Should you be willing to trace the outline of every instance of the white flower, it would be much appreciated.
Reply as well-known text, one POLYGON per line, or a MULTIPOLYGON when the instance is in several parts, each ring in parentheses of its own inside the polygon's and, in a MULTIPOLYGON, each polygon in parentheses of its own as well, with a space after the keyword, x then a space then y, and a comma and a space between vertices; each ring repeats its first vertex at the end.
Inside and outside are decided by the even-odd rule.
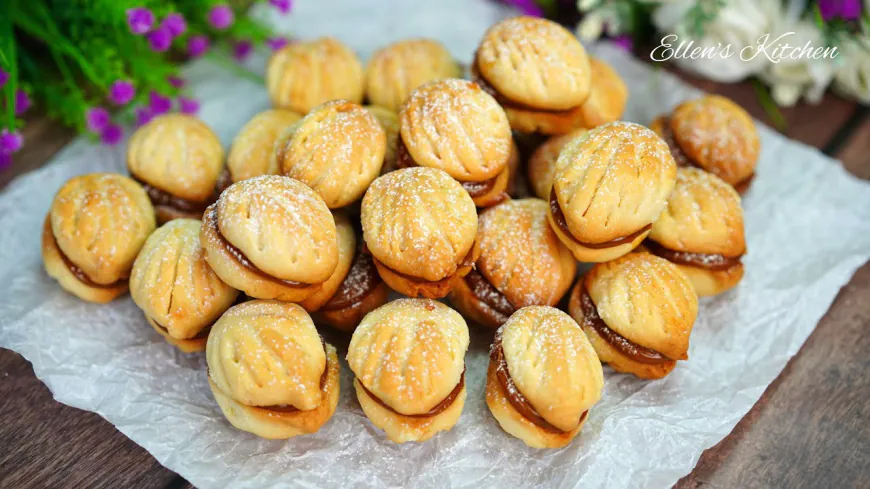
MULTIPOLYGON (((810 56, 798 56, 787 55, 778 57, 779 63, 770 62, 758 76, 771 87, 771 93, 776 103, 782 106, 793 106, 802 96, 812 103, 819 103, 834 74, 834 60, 827 57, 816 59, 810 56)), ((781 19, 775 26, 771 33, 771 39, 782 39, 779 43, 771 45, 767 50, 773 54, 773 49, 786 43, 791 47, 803 48, 808 45, 813 49, 825 47, 823 38, 815 24, 810 21, 791 22, 787 19, 781 19)))
POLYGON ((843 43, 840 47, 840 55, 843 59, 835 76, 834 88, 845 95, 856 99, 865 104, 870 103, 870 39, 863 38, 858 40, 851 39, 843 43))
POLYGON ((577 8, 580 13, 587 12, 598 6, 601 0, 577 0, 577 8))
POLYGON ((591 11, 590 13, 586 14, 577 27, 577 34, 580 39, 586 41, 594 41, 600 37, 604 28, 604 21, 601 15, 591 11))
POLYGON ((578 24, 576 30, 578 35, 582 40, 591 41, 598 39, 606 31, 607 35, 614 37, 622 33, 625 22, 620 15, 620 11, 612 4, 601 4, 598 7, 586 12, 583 18, 578 24))
POLYGON ((770 61, 764 56, 757 56, 745 62, 740 56, 741 51, 748 46, 756 46, 763 35, 770 32, 775 22, 786 17, 781 0, 733 0, 723 3, 713 19, 704 25, 704 35, 700 38, 692 37, 691 27, 686 16, 697 2, 684 0, 663 5, 656 10, 653 16, 653 22, 661 35, 676 34, 679 38, 674 47, 683 42, 694 42, 693 47, 712 48, 715 54, 695 59, 687 59, 683 57, 675 57, 674 61, 685 70, 719 82, 736 82, 762 71, 770 61), (721 51, 730 46, 727 56, 721 51))

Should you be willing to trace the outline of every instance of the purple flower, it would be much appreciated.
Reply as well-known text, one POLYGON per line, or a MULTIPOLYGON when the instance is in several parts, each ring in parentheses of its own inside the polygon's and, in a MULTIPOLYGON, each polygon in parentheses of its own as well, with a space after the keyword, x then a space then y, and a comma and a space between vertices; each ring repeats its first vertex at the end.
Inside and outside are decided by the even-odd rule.
POLYGON ((513 6, 519 10, 525 15, 539 17, 543 17, 543 12, 539 5, 537 4, 535 0, 506 0, 506 4, 507 3, 513 6))
POLYGON ((135 95, 135 89, 133 83, 127 80, 116 80, 110 85, 108 98, 113 104, 121 106, 125 105, 131 101, 135 95))
POLYGON ((100 133, 110 124, 110 114, 104 107, 91 107, 85 114, 87 130, 96 133, 100 133))
POLYGON ((225 4, 214 5, 207 15, 207 20, 215 29, 222 30, 226 29, 232 25, 234 21, 234 14, 231 8, 225 4))
POLYGON ((195 36, 191 36, 188 41, 187 48, 189 56, 196 58, 204 54, 208 50, 210 41, 207 36, 201 35, 197 35, 195 36))
POLYGON ((161 26, 145 35, 152 50, 158 52, 165 52, 170 48, 173 38, 173 37, 169 29, 165 26, 161 25, 161 26))
POLYGON ((292 7, 292 0, 269 0, 269 3, 273 6, 283 14, 288 14, 292 7))
POLYGON ((150 110, 153 115, 158 115, 163 114, 169 111, 172 107, 172 103, 171 99, 160 94, 156 92, 152 91, 150 94, 150 110))
POLYGON ((135 109, 136 123, 137 127, 140 127, 150 122, 154 115, 149 107, 140 106, 135 109))
POLYGON ((31 101, 26 92, 22 90, 17 90, 15 98, 15 113, 18 117, 27 111, 31 105, 31 101))
POLYGON ((141 35, 149 32, 154 23, 155 19, 154 14, 149 9, 142 7, 137 7, 135 8, 131 8, 126 11, 128 25, 131 32, 138 35, 141 35))
POLYGON ((246 40, 242 40, 235 43, 233 47, 233 55, 237 60, 241 61, 245 59, 251 52, 253 47, 251 42, 246 40))
POLYGON ((7 82, 9 78, 9 74, 3 70, 1 68, 0 70, 0 88, 2 88, 7 82))
POLYGON ((633 41, 630 35, 621 35, 611 39, 612 43, 621 49, 630 53, 633 49, 633 41))
POLYGON ((166 16, 162 22, 161 26, 166 28, 170 32, 173 37, 179 36, 185 32, 187 28, 186 22, 182 14, 178 13, 171 13, 166 16))
POLYGON ((0 170, 4 170, 8 168, 12 163, 12 159, 11 154, 3 152, 0 152, 0 170))
POLYGON ((17 131, 10 132, 8 129, 3 129, 0 133, 0 153, 12 154, 20 150, 23 145, 24 140, 22 135, 17 131))
POLYGON ((184 87, 185 83, 185 80, 179 77, 175 76, 169 76, 167 79, 168 83, 172 86, 176 88, 180 88, 184 87))
POLYGON ((288 44, 288 39, 281 37, 275 37, 266 40, 266 44, 271 50, 275 51, 279 50, 288 44))
POLYGON ((189 114, 196 114, 199 110, 199 103, 197 100, 185 97, 178 97, 178 103, 179 109, 182 113, 189 114))
POLYGON ((862 7, 861 0, 818 0, 819 9, 823 19, 827 21, 838 17, 845 20, 855 20, 860 18, 862 7))
POLYGON ((118 125, 110 124, 103 130, 100 136, 101 140, 103 144, 111 146, 119 143, 123 135, 123 129, 118 125))

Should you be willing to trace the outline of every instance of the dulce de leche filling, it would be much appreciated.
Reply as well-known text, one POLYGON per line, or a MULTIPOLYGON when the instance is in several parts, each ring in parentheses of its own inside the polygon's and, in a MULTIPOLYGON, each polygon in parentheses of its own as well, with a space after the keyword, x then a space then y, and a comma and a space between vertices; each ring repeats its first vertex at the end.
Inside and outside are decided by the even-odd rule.
POLYGON ((497 289, 479 272, 473 268, 463 279, 474 296, 481 302, 488 306, 502 317, 496 318, 501 322, 506 321, 516 310, 504 295, 497 289))
POLYGON ((554 187, 551 191, 549 204, 554 221, 561 231, 573 241, 579 245, 587 248, 596 249, 605 249, 633 242, 637 237, 651 229, 651 224, 648 224, 631 234, 601 243, 592 243, 582 242, 573 237, 573 235, 568 227, 566 219, 558 202, 554 187))
POLYGON ((355 306, 361 302, 382 283, 377 271, 372 256, 358 249, 348 273, 333 296, 320 310, 325 311, 335 311, 355 306))
POLYGON ((719 254, 709 254, 678 251, 669 249, 650 239, 646 244, 647 249, 652 253, 665 259, 673 263, 695 267, 713 271, 724 271, 741 264, 741 256, 729 257, 719 254))
POLYGON ((655 365, 667 363, 673 361, 660 353, 653 350, 636 344, 620 335, 608 327, 598 314, 597 308, 585 288, 581 287, 580 304, 583 317, 583 325, 591 327, 597 334, 615 349, 625 356, 636 362, 651 365, 655 365))
MULTIPOLYGON (((667 144, 674 159, 678 166, 683 167, 695 167, 707 171, 707 170, 690 157, 681 147, 678 142, 671 126, 669 116, 662 116, 662 138, 667 144)), ((743 180, 734 185, 735 190, 742 194, 746 191, 754 178, 756 174, 752 173, 743 180)))
POLYGON ((400 413, 375 395, 357 378, 359 384, 367 395, 380 406, 397 415, 412 418, 427 418, 435 416, 441 413, 447 409, 453 404, 465 385, 464 368, 459 381, 449 394, 442 401, 425 413, 415 414, 406 414, 400 413))
POLYGON ((261 270, 250 261, 243 252, 231 244, 221 233, 218 224, 218 218, 217 205, 208 207, 203 217, 203 226, 207 226, 212 228, 215 234, 219 239, 219 243, 233 258, 238 264, 259 277, 264 280, 281 286, 298 288, 310 286, 310 284, 280 279, 272 276, 261 270))
POLYGON ((73 276, 79 281, 88 287, 100 289, 109 289, 118 287, 128 282, 128 278, 124 277, 110 284, 102 284, 94 282, 87 274, 66 255, 58 244, 55 236, 50 226, 49 221, 50 217, 47 215, 45 226, 54 247, 60 256, 64 264, 73 276))
POLYGON ((214 190, 211 196, 203 201, 198 201, 181 198, 148 183, 134 175, 131 177, 141 185, 148 195, 152 203, 156 207, 166 207, 181 213, 192 214, 202 214, 208 206, 215 202, 221 193, 233 183, 229 172, 226 168, 220 174, 214 190))
MULTIPOLYGON (((547 422, 528 401, 516 386, 511 377, 504 354, 501 331, 496 334, 490 353, 491 360, 495 365, 495 371, 496 377, 505 395, 513 408, 522 416, 545 431, 552 433, 561 434, 566 432, 547 422)), ((581 416, 577 424, 582 423, 588 414, 588 409, 581 416)))
MULTIPOLYGON (((459 181, 462 186, 469 194, 473 198, 478 198, 483 196, 490 192, 495 186, 499 175, 486 180, 473 182, 459 181)), ((397 144, 397 166, 400 168, 410 168, 418 166, 409 152, 401 137, 399 137, 397 144)))
MULTIPOLYGON (((424 284, 439 285, 451 281, 455 275, 456 271, 441 279, 436 281, 430 281, 406 274, 398 271, 388 266, 376 258, 372 257, 373 261, 388 269, 393 273, 407 280, 412 282, 424 284)), ((457 270, 467 267, 471 267, 474 263, 473 255, 474 247, 472 246, 464 258, 457 266, 457 270)), ((363 253, 371 254, 366 245, 363 248, 363 253)))
POLYGON ((185 341, 205 339, 207 338, 216 320, 210 324, 205 327, 199 332, 195 336, 188 338, 176 338, 170 334, 169 330, 153 318, 149 316, 149 318, 154 325, 167 335, 177 340, 185 341))

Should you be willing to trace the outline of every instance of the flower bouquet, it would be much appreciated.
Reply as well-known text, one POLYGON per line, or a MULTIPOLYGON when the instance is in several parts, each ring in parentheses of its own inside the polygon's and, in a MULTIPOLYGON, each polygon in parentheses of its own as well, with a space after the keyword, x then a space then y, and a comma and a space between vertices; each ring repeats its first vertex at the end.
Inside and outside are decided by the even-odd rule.
MULTIPOLYGON (((33 106, 38 106, 52 119, 110 145, 122 140, 124 123, 144 124, 156 115, 174 110, 189 113, 198 111, 198 102, 189 96, 179 70, 185 59, 207 56, 254 77, 234 62, 248 56, 257 44, 277 49, 288 42, 246 15, 252 1, 202 0, 4 0, 0 5, 0 159, 0 168, 8 166, 12 155, 24 145, 22 116, 33 106)), ((277 11, 287 14, 291 7, 291 0, 268 0, 277 11)))
MULTIPOLYGON (((580 38, 589 42, 605 36, 629 50, 636 46, 652 47, 651 56, 656 61, 672 61, 684 70, 711 80, 728 83, 754 78, 765 85, 773 101, 780 106, 791 106, 802 99, 816 104, 829 86, 844 96, 865 104, 870 103, 870 0, 627 0, 578 0, 575 8, 581 17, 576 29, 580 38)), ((509 2, 528 13, 544 14, 554 11, 554 0, 514 0, 509 2)), ((560 9, 559 18, 569 17, 560 9)))

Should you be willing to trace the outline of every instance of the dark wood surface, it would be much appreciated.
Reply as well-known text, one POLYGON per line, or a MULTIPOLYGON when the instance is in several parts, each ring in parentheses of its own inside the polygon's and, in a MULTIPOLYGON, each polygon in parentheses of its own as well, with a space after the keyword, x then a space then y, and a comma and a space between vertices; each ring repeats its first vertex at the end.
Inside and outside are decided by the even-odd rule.
MULTIPOLYGON (((870 264, 863 266, 843 290, 808 341, 729 436, 704 453, 694 471, 676 484, 678 488, 780 487, 795 488, 835 487, 839 488, 866 487, 870 478, 870 355, 870 337, 866 334, 870 321, 870 264)), ((99 416, 54 402, 48 389, 36 379, 28 362, 14 352, 0 349, 0 458, 0 488, 167 487, 190 487, 183 479, 163 467, 99 416)), ((866 109, 830 94, 817 106, 802 105, 782 112, 789 124, 786 135, 841 158, 849 171, 861 178, 870 179, 870 121, 866 109)), ((41 119, 30 120, 24 132, 28 142, 12 168, 0 174, 0 188, 18 175, 37 168, 71 139, 71 133, 41 119)), ((740 103, 756 117, 770 123, 749 84, 722 85, 683 77, 707 91, 722 93, 740 103)))

